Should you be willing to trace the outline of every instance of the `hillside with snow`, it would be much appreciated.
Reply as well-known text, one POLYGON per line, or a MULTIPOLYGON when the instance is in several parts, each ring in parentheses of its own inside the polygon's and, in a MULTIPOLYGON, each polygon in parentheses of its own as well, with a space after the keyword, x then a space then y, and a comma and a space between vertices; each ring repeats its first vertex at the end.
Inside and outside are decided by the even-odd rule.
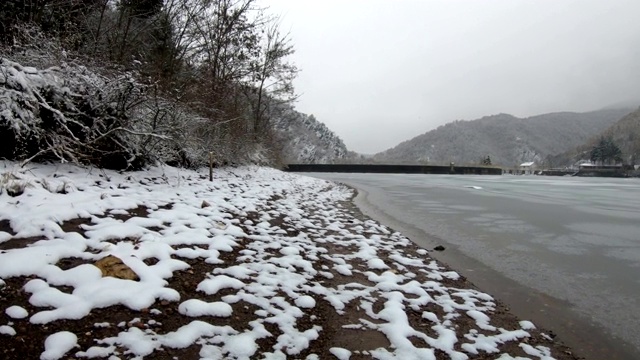
POLYGON ((0 67, 0 158, 22 161, 64 161, 113 169, 138 169, 160 163, 193 168, 206 165, 212 160, 217 166, 253 164, 279 166, 287 162, 331 162, 343 157, 346 151, 341 140, 311 116, 297 113, 291 105, 296 97, 293 81, 300 71, 290 56, 296 51, 289 34, 280 29, 277 15, 250 2, 211 1, 197 2, 183 1, 55 2, 38 2, 25 6, 1 2, 0 67))
POLYGON ((565 152, 552 157, 551 160, 557 167, 574 165, 579 162, 589 160, 591 150, 598 142, 602 137, 611 139, 621 150, 621 157, 624 164, 637 165, 640 160, 640 108, 625 116, 600 133, 593 136, 581 144, 565 152))
POLYGON ((343 161, 348 155, 348 151, 342 140, 324 124, 317 120, 313 115, 309 115, 298 112, 292 107, 288 105, 281 105, 279 115, 275 116, 271 122, 276 137, 281 145, 281 154, 285 163, 308 163, 325 164, 343 161))
POLYGON ((300 114, 290 105, 280 105, 268 123, 276 140, 267 147, 246 137, 236 138, 223 131, 228 124, 216 126, 188 106, 165 98, 150 98, 145 94, 150 90, 131 74, 124 73, 115 77, 104 76, 81 65, 68 63, 44 69, 27 66, 2 58, 0 67, 0 157, 8 159, 69 161, 80 164, 92 163, 101 167, 138 169, 146 164, 158 161, 175 165, 192 166, 205 165, 209 151, 214 151, 216 163, 237 163, 276 164, 279 157, 283 163, 331 163, 345 158, 347 150, 341 139, 311 115, 300 114))
POLYGON ((548 156, 561 153, 581 144, 593 136, 600 133, 627 114, 633 109, 608 109, 584 113, 561 112, 541 115, 525 118, 519 118, 506 114, 487 116, 477 120, 465 121, 460 120, 446 124, 375 155, 374 161, 388 163, 413 163, 446 164, 453 162, 457 164, 479 164, 489 155, 493 165, 508 167, 532 161, 542 164, 548 156))

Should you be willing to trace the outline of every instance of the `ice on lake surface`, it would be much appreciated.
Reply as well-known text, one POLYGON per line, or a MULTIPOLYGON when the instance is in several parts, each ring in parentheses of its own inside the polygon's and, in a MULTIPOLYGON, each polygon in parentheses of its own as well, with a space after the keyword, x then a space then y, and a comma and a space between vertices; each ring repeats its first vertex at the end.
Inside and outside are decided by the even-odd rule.
POLYGON ((640 265, 640 180, 566 177, 510 176, 391 175, 385 174, 334 174, 312 174, 311 175, 347 183, 368 193, 367 201, 386 215, 411 225, 442 241, 510 278, 542 292, 567 301, 608 331, 640 349, 640 339, 636 335, 640 329, 640 312, 628 310, 640 308, 640 282, 637 275, 640 265))

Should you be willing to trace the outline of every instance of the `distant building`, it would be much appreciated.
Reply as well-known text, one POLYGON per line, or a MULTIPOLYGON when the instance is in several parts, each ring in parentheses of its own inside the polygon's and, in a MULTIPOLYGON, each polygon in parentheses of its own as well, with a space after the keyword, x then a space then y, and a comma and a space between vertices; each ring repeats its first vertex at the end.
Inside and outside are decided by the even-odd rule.
POLYGON ((579 169, 614 169, 623 168, 622 164, 608 165, 602 165, 594 164, 590 162, 586 162, 579 164, 579 169))
POLYGON ((519 173, 525 175, 529 175, 534 174, 536 168, 535 163, 536 162, 526 162, 519 165, 519 173))
POLYGON ((579 164, 578 165, 579 169, 590 169, 598 167, 596 165, 591 163, 592 162, 584 162, 579 164))

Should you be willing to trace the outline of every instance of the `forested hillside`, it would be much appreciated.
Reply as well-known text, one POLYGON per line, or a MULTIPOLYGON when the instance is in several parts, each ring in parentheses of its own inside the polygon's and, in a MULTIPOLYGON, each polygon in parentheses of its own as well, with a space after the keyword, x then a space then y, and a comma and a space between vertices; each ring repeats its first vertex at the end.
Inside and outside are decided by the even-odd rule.
POLYGON ((273 127, 276 134, 276 138, 281 145, 280 152, 283 156, 282 160, 286 163, 313 163, 320 164, 338 162, 343 161, 347 156, 348 151, 343 141, 322 123, 317 120, 313 115, 308 115, 298 112, 292 107, 288 105, 283 105, 279 116, 274 117, 273 122, 273 127))
POLYGON ((583 143, 578 146, 558 155, 550 157, 550 161, 558 166, 570 166, 582 160, 589 160, 591 151, 602 138, 611 139, 616 146, 620 149, 622 161, 625 164, 634 165, 638 164, 640 153, 640 108, 628 114, 599 134, 595 135, 583 143))
MULTIPOLYGON (((302 114, 294 120, 279 108, 282 104, 290 104, 295 97, 292 81, 299 70, 288 59, 295 49, 286 34, 280 31, 277 17, 255 0, 175 0, 107 1, 44 0, 40 1, 5 0, 0 3, 0 158, 23 160, 61 160, 120 169, 135 169, 156 161, 179 165, 196 166, 206 164, 210 151, 218 164, 241 163, 276 163, 284 158, 298 155, 279 153, 284 149, 299 149, 294 146, 282 146, 282 141, 297 140, 274 132, 274 126, 306 119, 302 114)), ((316 133, 316 124, 305 122, 313 127, 306 132, 316 133)), ((305 146, 305 151, 322 152, 305 146)), ((306 125, 295 124, 300 130, 306 125)))
POLYGON ((470 121, 459 120, 439 127, 400 144, 395 147, 375 155, 375 160, 379 162, 396 163, 414 163, 447 164, 451 162, 458 164, 480 164, 489 157, 493 165, 506 166, 516 166, 521 163, 531 161, 543 163, 548 155, 561 153, 578 145, 602 131, 632 110, 626 109, 610 109, 584 113, 559 112, 524 118, 519 118, 506 114, 493 115, 470 121))

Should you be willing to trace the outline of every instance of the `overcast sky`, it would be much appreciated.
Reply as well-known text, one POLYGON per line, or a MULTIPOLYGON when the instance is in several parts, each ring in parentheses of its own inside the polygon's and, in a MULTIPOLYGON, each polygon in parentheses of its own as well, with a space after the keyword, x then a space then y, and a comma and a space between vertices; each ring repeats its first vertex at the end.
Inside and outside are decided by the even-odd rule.
POLYGON ((557 111, 589 111, 619 102, 640 98, 640 0, 298 0, 264 0, 272 13, 282 15, 282 27, 289 31, 297 52, 291 57, 301 70, 295 84, 300 97, 296 105, 298 111, 314 115, 344 140, 349 149, 363 153, 379 152, 448 122, 459 119, 469 120, 492 114, 507 113, 522 117, 557 111))

